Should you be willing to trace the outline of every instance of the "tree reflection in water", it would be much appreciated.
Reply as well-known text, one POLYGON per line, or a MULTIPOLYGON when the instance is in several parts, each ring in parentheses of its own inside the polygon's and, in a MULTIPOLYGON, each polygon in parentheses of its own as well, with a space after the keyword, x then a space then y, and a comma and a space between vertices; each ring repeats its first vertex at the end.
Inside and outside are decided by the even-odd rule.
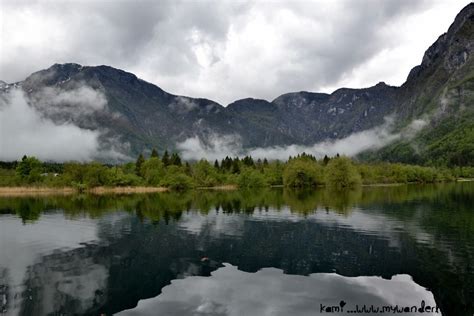
POLYGON ((378 276, 389 279, 398 274, 409 274, 417 284, 429 289, 445 315, 469 315, 473 313, 474 275, 472 264, 474 256, 474 186, 469 183, 432 186, 412 186, 365 188, 353 191, 288 191, 280 190, 215 192, 197 191, 145 195, 48 197, 36 198, 0 198, 0 217, 0 299, 0 306, 9 313, 26 315, 55 313, 80 314, 114 313, 135 307, 140 300, 155 297, 173 280, 190 276, 208 276, 226 262, 238 267, 239 273, 260 271, 264 267, 278 268, 289 274, 336 273, 345 277, 378 276))

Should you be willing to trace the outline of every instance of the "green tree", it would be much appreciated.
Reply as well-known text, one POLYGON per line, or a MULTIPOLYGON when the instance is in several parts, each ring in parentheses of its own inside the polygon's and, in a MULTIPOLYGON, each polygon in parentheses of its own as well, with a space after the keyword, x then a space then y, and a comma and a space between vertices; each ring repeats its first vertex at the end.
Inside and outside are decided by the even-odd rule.
POLYGON ((151 158, 159 158, 159 155, 156 149, 154 148, 153 147, 151 154, 151 158))
POLYGON ((169 166, 170 164, 170 158, 169 154, 167 150, 165 150, 165 151, 162 158, 162 162, 165 167, 169 166))
POLYGON ((232 173, 236 174, 240 173, 240 161, 238 157, 237 157, 232 160, 232 164, 231 167, 232 173))
POLYGON ((283 185, 290 187, 308 187, 323 184, 324 176, 324 172, 322 167, 316 162, 311 159, 304 157, 294 158, 289 161, 286 166, 283 173, 283 185))
POLYGON ((128 173, 124 171, 123 167, 119 167, 115 166, 116 167, 108 168, 106 172, 107 176, 106 177, 108 181, 107 185, 116 186, 134 186, 142 184, 143 180, 142 178, 138 176, 133 173, 128 173))
POLYGON ((146 161, 143 164, 141 169, 141 173, 146 183, 150 185, 157 186, 158 186, 165 175, 165 170, 163 162, 158 158, 151 158, 146 161))
POLYGON ((106 185, 110 184, 109 177, 108 168, 102 164, 98 162, 92 162, 83 165, 83 184, 89 187, 94 187, 106 185))
POLYGON ((36 158, 32 156, 27 158, 26 154, 19 163, 16 169, 17 174, 23 182, 30 183, 40 182, 41 180, 42 167, 42 163, 36 158))
POLYGON ((206 186, 204 187, 213 186, 219 184, 218 173, 216 169, 206 160, 202 159, 196 163, 193 167, 193 178, 195 182, 198 186, 206 186))
POLYGON ((326 166, 330 160, 330 159, 326 154, 323 159, 323 165, 326 166))
POLYGON ((178 153, 173 153, 171 156, 170 161, 170 165, 181 166, 182 164, 181 159, 178 153))
POLYGON ((257 170, 254 169, 249 167, 245 167, 239 175, 238 178, 238 186, 241 188, 262 187, 266 186, 268 185, 265 178, 263 174, 257 170))
POLYGON ((171 189, 178 190, 184 190, 193 187, 193 181, 191 177, 187 176, 181 168, 172 164, 171 166, 167 168, 166 173, 160 184, 171 189))
POLYGON ((135 171, 137 175, 142 176, 141 171, 142 166, 145 161, 145 160, 142 153, 141 152, 137 159, 135 165, 135 171))
POLYGON ((284 166, 280 161, 277 161, 270 163, 266 166, 264 164, 264 169, 263 174, 266 178, 266 182, 270 185, 282 185, 283 183, 283 174, 284 166))
POLYGON ((344 188, 349 187, 353 187, 361 184, 361 176, 359 172, 350 159, 346 157, 338 157, 330 160, 327 165, 325 169, 326 179, 326 184, 333 187, 339 187, 344 188))

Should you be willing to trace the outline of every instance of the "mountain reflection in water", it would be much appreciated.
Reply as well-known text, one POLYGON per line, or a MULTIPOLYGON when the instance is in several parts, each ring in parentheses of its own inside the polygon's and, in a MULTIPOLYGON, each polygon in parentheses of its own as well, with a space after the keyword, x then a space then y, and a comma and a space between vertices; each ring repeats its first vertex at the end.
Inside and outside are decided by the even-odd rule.
POLYGON ((255 313, 266 311, 283 314, 290 310, 296 315, 319 312, 320 304, 336 305, 343 299, 349 308, 359 304, 388 304, 419 305, 423 299, 426 304, 439 306, 443 315, 472 315, 474 311, 474 199, 474 183, 460 183, 434 186, 409 186, 362 189, 344 192, 318 191, 314 192, 273 190, 259 191, 165 193, 145 195, 46 197, 26 198, 0 198, 0 311, 7 315, 23 315, 72 314, 91 315, 153 310, 169 309, 170 314, 194 310, 210 314, 255 313))

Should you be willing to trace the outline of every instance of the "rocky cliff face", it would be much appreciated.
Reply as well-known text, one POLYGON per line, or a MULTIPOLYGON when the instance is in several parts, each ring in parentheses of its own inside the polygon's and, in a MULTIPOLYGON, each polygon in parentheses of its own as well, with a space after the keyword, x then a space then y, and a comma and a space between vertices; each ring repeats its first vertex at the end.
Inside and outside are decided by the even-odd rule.
POLYGON ((15 84, 0 83, 0 91, 4 92, 16 87, 21 87, 34 105, 46 116, 58 122, 72 121, 83 128, 104 130, 103 141, 111 138, 130 144, 129 153, 135 154, 147 148, 171 149, 179 142, 191 137, 198 137, 204 141, 214 135, 232 135, 239 138, 245 148, 295 144, 309 145, 325 140, 343 138, 355 132, 363 131, 384 124, 384 117, 391 116, 396 120, 395 129, 400 131, 416 119, 423 119, 433 125, 442 127, 447 118, 451 119, 471 113, 474 88, 474 62, 472 57, 474 44, 474 4, 470 4, 459 13, 451 27, 426 52, 420 65, 413 68, 401 88, 389 86, 382 82, 372 87, 361 89, 342 88, 330 94, 306 92, 297 92, 285 94, 272 101, 249 99, 238 100, 225 107, 211 100, 173 95, 127 72, 107 66, 88 67, 75 64, 58 64, 33 74, 23 81, 15 84), (101 107, 86 110, 77 104, 71 104, 68 93, 77 93, 77 89, 101 107))
POLYGON ((409 124, 414 120, 424 120, 428 126, 411 138, 402 139, 375 152, 363 156, 375 159, 409 162, 457 165, 472 165, 474 159, 474 138, 474 4, 471 3, 459 13, 447 33, 441 35, 438 39, 425 53, 421 64, 412 69, 405 83, 399 88, 398 97, 400 104, 395 110, 400 128, 409 124))

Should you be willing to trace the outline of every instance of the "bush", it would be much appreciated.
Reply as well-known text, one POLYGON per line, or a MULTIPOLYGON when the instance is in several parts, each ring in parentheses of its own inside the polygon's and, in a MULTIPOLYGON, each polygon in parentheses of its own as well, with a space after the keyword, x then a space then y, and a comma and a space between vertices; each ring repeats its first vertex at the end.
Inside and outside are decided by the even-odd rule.
POLYGON ((270 185, 282 185, 283 183, 283 166, 279 161, 268 164, 269 165, 263 168, 264 175, 266 182, 270 185))
POLYGON ((324 174, 323 167, 313 160, 299 158, 301 159, 293 159, 288 162, 285 169, 283 173, 283 185, 290 187, 307 187, 319 185, 324 183, 324 174))
POLYGON ((144 179, 147 184, 155 186, 158 186, 164 177, 165 175, 165 170, 163 162, 158 158, 154 157, 149 159, 142 163, 140 169, 140 173, 144 179))
POLYGON ((20 180, 16 173, 14 169, 0 169, 0 187, 3 186, 16 186, 20 184, 20 180))
POLYGON ((181 168, 173 165, 168 167, 166 174, 162 180, 160 184, 165 187, 176 190, 184 190, 193 187, 193 181, 191 177, 187 176, 181 168))
POLYGON ((240 174, 238 177, 238 185, 241 189, 242 188, 263 187, 268 185, 264 176, 261 172, 252 168, 245 168, 240 174))
POLYGON ((214 186, 220 183, 218 175, 216 169, 206 160, 202 159, 193 166, 192 176, 196 185, 204 187, 209 187, 214 186))
POLYGON ((141 185, 143 182, 142 178, 133 173, 125 173, 123 169, 118 167, 114 167, 107 170, 108 174, 107 179, 108 177, 107 185, 116 186, 134 186, 141 185))
POLYGON ((34 183, 40 182, 42 179, 42 164, 37 158, 24 156, 17 166, 16 171, 17 174, 23 182, 25 182, 29 184, 34 183))
POLYGON ((329 161, 326 167, 326 183, 328 186, 345 188, 352 187, 356 186, 361 184, 361 176, 359 172, 350 159, 346 157, 337 157, 339 158, 334 158, 329 161))

